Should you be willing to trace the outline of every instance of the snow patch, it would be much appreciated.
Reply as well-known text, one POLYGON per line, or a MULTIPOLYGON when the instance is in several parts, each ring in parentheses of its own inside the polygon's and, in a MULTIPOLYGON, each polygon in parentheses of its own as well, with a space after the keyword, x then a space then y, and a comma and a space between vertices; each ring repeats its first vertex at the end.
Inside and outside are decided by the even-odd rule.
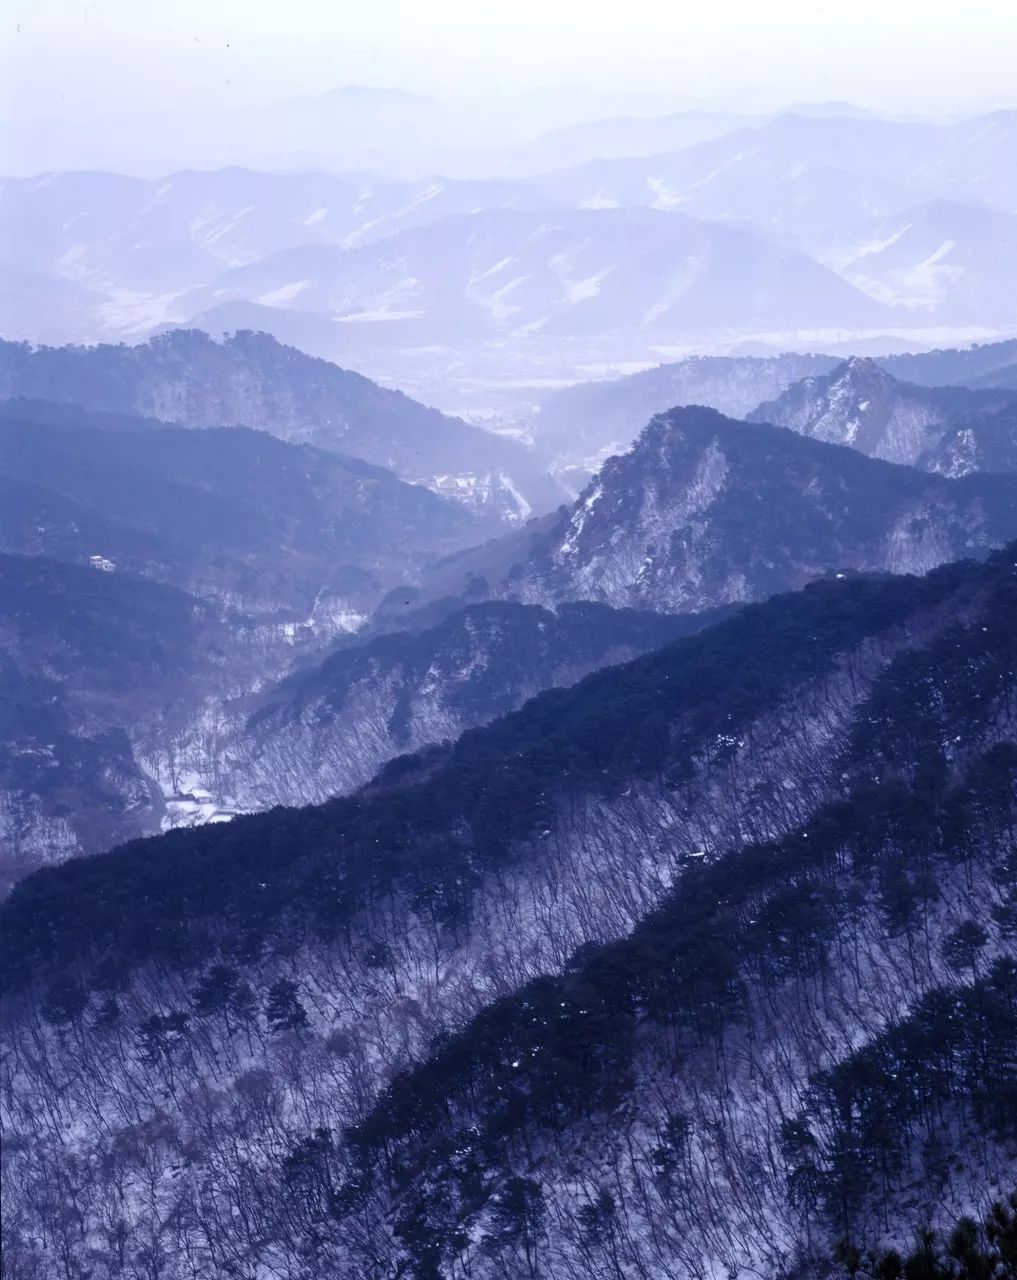
POLYGON ((285 284, 256 297, 255 301, 260 304, 274 306, 290 301, 310 286, 311 282, 306 279, 285 284))

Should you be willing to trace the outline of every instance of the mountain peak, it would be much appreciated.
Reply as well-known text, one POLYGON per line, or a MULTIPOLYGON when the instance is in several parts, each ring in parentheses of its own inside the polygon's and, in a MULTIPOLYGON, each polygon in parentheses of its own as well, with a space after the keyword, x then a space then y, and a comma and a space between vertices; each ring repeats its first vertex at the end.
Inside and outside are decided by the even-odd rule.
POLYGON ((874 360, 853 355, 824 375, 804 379, 788 388, 777 398, 759 405, 749 416, 749 420, 787 427, 805 436, 835 444, 848 445, 871 456, 898 463, 961 475, 957 458, 943 466, 940 451, 954 421, 962 418, 969 427, 973 415, 994 414, 1009 407, 1015 398, 1012 392, 985 392, 962 387, 923 387, 900 381, 874 360))
POLYGON ((827 376, 834 380, 845 374, 869 374, 873 376, 883 376, 890 378, 878 361, 871 356, 851 355, 833 368, 827 376))
POLYGON ((785 430, 736 420, 701 405, 686 405, 653 416, 629 452, 609 459, 573 505, 536 536, 520 559, 518 543, 472 567, 499 595, 551 606, 567 600, 593 599, 611 605, 684 612, 758 599, 832 571, 924 571, 947 557, 972 554, 1015 531, 1014 483, 1005 477, 973 477, 961 485, 905 467, 895 466, 785 430))

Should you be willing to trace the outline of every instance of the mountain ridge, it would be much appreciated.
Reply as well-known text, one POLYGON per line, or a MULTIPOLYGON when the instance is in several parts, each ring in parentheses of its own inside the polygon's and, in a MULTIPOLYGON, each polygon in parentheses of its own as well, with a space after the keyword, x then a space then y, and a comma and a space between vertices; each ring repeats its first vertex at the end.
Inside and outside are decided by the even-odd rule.
POLYGON ((852 446, 869 456, 952 475, 962 475, 976 470, 1008 471, 1017 466, 1017 456, 996 424, 1017 416, 1017 394, 961 387, 928 388, 900 382, 871 358, 852 357, 825 374, 806 379, 788 388, 777 399, 762 403, 748 415, 748 420, 786 426, 811 438, 852 446), (963 430, 970 439, 959 443, 956 435, 963 430))
MULTIPOLYGON (((474 578, 491 594, 537 603, 583 598, 619 605, 682 611, 746 601, 798 586, 817 574, 854 571, 921 572, 947 560, 996 545, 1011 536, 1017 482, 1006 476, 973 474, 953 480, 869 458, 855 450, 806 438, 780 426, 739 422, 703 406, 690 406, 654 416, 629 453, 610 458, 572 506, 542 524, 527 546, 523 535, 449 560, 449 569, 461 564, 461 591, 474 578)), ((435 593, 457 594, 440 564, 435 571, 435 593)))
POLYGON ((281 345, 265 334, 239 333, 218 342, 197 330, 175 330, 136 347, 50 348, 4 342, 0 347, 0 397, 61 399, 106 412, 124 412, 158 418, 190 427, 245 426, 264 429, 292 443, 306 443, 352 455, 393 470, 404 480, 425 483, 499 518, 516 518, 528 508, 516 485, 539 505, 555 493, 553 484, 521 445, 451 418, 333 364, 281 345))
MULTIPOLYGON (((838 1132, 816 1051, 828 1054, 846 1091, 860 1079, 837 1018, 850 1007, 867 1046, 886 1054, 884 1035, 930 1016, 923 1000, 960 983, 950 1001, 994 996, 983 1040, 937 1015, 928 1034, 955 1045, 944 1106, 963 1096, 962 1056, 980 1042, 1003 1064, 1015 1021, 995 923, 981 944, 983 987, 946 962, 959 919, 948 904, 921 897, 919 873, 931 860, 964 920, 1014 892, 1004 848, 1012 782, 1014 546, 984 565, 950 565, 923 579, 831 580, 739 612, 705 633, 538 699, 498 724, 466 734, 430 777, 310 810, 282 811, 134 845, 31 877, 0 908, 8 1028, 30 1027, 49 1072, 77 1062, 54 1121, 25 1109, 41 1076, 8 1031, 23 1102, 8 1125, 37 1161, 18 1185, 19 1224, 37 1216, 41 1188, 66 1159, 57 1136, 73 1119, 87 1151, 106 1162, 67 1246, 80 1257, 126 1172, 89 1116, 103 1099, 129 1094, 165 1117, 142 1149, 156 1152, 155 1207, 131 1222, 124 1247, 134 1257, 168 1197, 189 1204, 199 1182, 225 1209, 210 1246, 264 1266, 295 1250, 319 1273, 354 1274, 372 1257, 391 1270, 525 1276, 534 1256, 555 1280, 625 1260, 649 1272, 706 1258, 729 1267, 753 1261, 771 1276, 810 1259, 828 1275, 841 1191, 849 1193, 851 1234, 875 1232, 879 1218, 845 1179, 882 1155, 895 1233, 916 1223, 901 1148, 921 1125, 903 1110, 878 1144, 867 1128, 856 1165, 835 1161, 838 1132), (812 1159, 817 1193, 802 1204, 790 1175, 812 1159), (510 1214, 518 1177, 533 1185, 534 1217, 510 1214), (165 1159, 204 1133, 193 1167, 165 1159), (245 1154, 218 1139, 245 1116, 245 1154), (963 669, 978 670, 977 690, 955 684, 963 669)), ((943 1138, 952 1173, 922 1180, 938 1214, 1006 1168, 1007 1129, 992 1131, 1010 1077, 987 1071, 976 1083, 996 1111, 977 1112, 943 1138)), ((170 1275, 198 1236, 185 1213, 162 1236, 170 1275)), ((29 1232, 17 1227, 11 1243, 21 1257, 38 1254, 29 1232)), ((864 1079, 892 1092, 891 1062, 864 1079)), ((135 1110, 116 1129, 141 1139, 135 1110)))

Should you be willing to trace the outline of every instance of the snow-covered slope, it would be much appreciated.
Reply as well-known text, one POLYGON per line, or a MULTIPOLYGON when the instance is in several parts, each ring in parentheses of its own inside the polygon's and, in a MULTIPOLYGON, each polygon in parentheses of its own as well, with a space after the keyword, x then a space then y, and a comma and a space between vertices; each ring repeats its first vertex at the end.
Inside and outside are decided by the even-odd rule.
POLYGON ((471 605, 416 633, 398 632, 344 645, 321 663, 259 693, 256 697, 227 710, 236 728, 211 754, 200 734, 185 747, 195 771, 224 798, 247 810, 268 808, 275 804, 315 803, 357 789, 392 758, 457 739, 463 731, 506 714, 543 689, 572 684, 591 671, 620 662, 706 626, 712 616, 671 616, 585 604, 563 605, 555 611, 503 601, 471 605))
MULTIPOLYGON (((957 556, 982 553, 1017 533, 1017 476, 971 475, 957 481, 865 457, 861 452, 808 439, 787 429, 732 420, 710 409, 692 406, 657 415, 644 430, 629 453, 609 459, 572 506, 537 530, 527 545, 513 543, 508 566, 497 545, 450 561, 464 579, 484 579, 491 594, 541 603, 588 598, 616 605, 684 611, 755 599, 802 584, 816 575, 853 571, 921 572, 957 556)), ((439 571, 434 591, 448 591, 448 579, 439 571)))
POLYGON ((1005 330, 1017 327, 1017 298, 1013 282, 1017 281, 1017 215, 938 199, 868 223, 842 236, 821 238, 812 246, 815 256, 874 298, 940 324, 970 324, 995 325, 1005 330))
POLYGON ((502 211, 450 218, 362 249, 312 248, 287 251, 221 275, 212 287, 181 298, 178 305, 192 314, 237 299, 331 315, 343 325, 369 326, 381 344, 531 335, 583 338, 623 331, 664 334, 761 329, 873 326, 886 317, 886 309, 804 255, 771 244, 747 231, 717 226, 673 212, 586 209, 542 214, 502 211))
POLYGON ((201 283, 223 267, 254 261, 272 252, 305 244, 361 244, 453 214, 481 208, 535 208, 545 201, 513 184, 442 179, 401 182, 370 173, 266 172, 234 167, 210 170, 184 170, 153 181, 100 172, 50 173, 37 178, 8 178, 0 182, 0 220, 7 244, 18 244, 20 262, 39 271, 51 270, 57 277, 109 288, 153 294, 201 283))
POLYGON ((987 204, 1010 214, 1017 210, 1017 180, 1013 175, 1017 112, 1002 111, 952 124, 910 123, 842 116, 821 118, 792 114, 682 150, 641 159, 599 160, 540 179, 539 190, 554 201, 581 207, 642 206, 681 210, 705 218, 747 222, 793 241, 849 229, 869 219, 893 215, 930 198, 987 204))
POLYGON ((774 400, 761 404, 748 416, 751 421, 776 423, 815 439, 850 446, 873 457, 951 474, 983 469, 975 464, 981 459, 986 470, 1011 470, 1013 461, 1003 428, 1017 410, 1017 395, 1007 391, 975 390, 963 387, 920 387, 898 381, 872 359, 852 358, 824 374, 803 379, 774 400), (962 418, 965 430, 976 437, 967 463, 948 441, 962 418))
POLYGON ((0 909, 4 1005, 5 1254, 19 1270, 45 1274, 54 1251, 66 1270, 140 1271, 155 1250, 165 1280, 240 1271, 294 1276, 476 1275, 480 1280, 635 1276, 835 1274, 835 1239, 900 1242, 1005 1190, 1013 1165, 1013 1065, 1017 1020, 1009 922, 1014 908, 1014 548, 987 567, 968 564, 916 579, 830 581, 743 611, 701 635, 539 699, 497 724, 468 735, 441 761, 418 760, 356 798, 171 835, 27 880, 0 909))

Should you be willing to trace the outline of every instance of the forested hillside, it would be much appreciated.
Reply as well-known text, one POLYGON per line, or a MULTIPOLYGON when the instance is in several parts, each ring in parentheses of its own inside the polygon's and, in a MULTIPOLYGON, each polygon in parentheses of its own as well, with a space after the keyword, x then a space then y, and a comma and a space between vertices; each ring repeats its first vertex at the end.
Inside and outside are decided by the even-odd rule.
POLYGON ((785 428, 735 421, 705 407, 690 406, 653 417, 629 452, 609 459, 571 507, 526 530, 449 561, 432 576, 432 594, 450 594, 453 568, 459 571, 458 589, 546 604, 585 599, 620 606, 676 611, 697 610, 756 599, 803 584, 818 575, 856 571, 923 572, 958 555, 981 554, 1017 533, 1017 477, 977 473, 952 479, 866 457, 853 448, 807 439, 785 428))
POLYGON ((516 0, 511 4, 246 0, 160 5, 14 2, 0 39, 0 774, 0 1280, 1017 1280, 1017 113, 1013 99, 1017 6, 837 5, 516 0))
POLYGON ((261 430, 216 428, 200 431, 135 421, 129 429, 94 428, 68 409, 69 426, 31 420, 13 408, 0 423, 0 477, 19 483, 26 514, 19 523, 0 525, 0 542, 7 551, 65 555, 83 564, 97 551, 129 571, 156 578, 253 613, 291 620, 329 611, 365 614, 390 588, 430 559, 478 540, 487 527, 457 503, 400 480, 391 471, 307 445, 288 444, 261 430))
POLYGON ((175 588, 125 575, 104 573, 38 556, 0 555, 0 707, 4 731, 0 737, 0 891, 41 863, 60 860, 77 852, 105 848, 157 827, 163 806, 134 755, 139 729, 169 735, 185 721, 188 690, 195 684, 213 688, 223 681, 227 660, 241 667, 243 641, 232 635, 209 605, 175 588))
POLYGON ((464 735, 451 752, 400 762, 360 796, 145 841, 31 876, 0 909, 7 1050, 3 1093, 16 1195, 4 1197, 13 1274, 43 1275, 52 1256, 110 1275, 156 1255, 167 1277, 272 1271, 293 1276, 675 1276, 706 1269, 832 1272, 835 1239, 906 1244, 918 1225, 947 1223, 1004 1190, 1013 1161, 1015 995, 1012 956, 1017 545, 981 565, 950 566, 923 578, 830 580, 753 607, 646 657, 531 701, 520 713, 464 735))
POLYGON ((524 447, 446 415, 356 373, 282 345, 264 333, 240 332, 218 342, 196 330, 174 330, 137 346, 117 345, 46 347, 0 340, 0 397, 69 401, 106 414, 143 415, 192 428, 245 427, 264 430, 292 443, 309 444, 394 470, 401 478, 442 490, 495 520, 521 518, 534 506, 552 505, 557 490, 524 447))

